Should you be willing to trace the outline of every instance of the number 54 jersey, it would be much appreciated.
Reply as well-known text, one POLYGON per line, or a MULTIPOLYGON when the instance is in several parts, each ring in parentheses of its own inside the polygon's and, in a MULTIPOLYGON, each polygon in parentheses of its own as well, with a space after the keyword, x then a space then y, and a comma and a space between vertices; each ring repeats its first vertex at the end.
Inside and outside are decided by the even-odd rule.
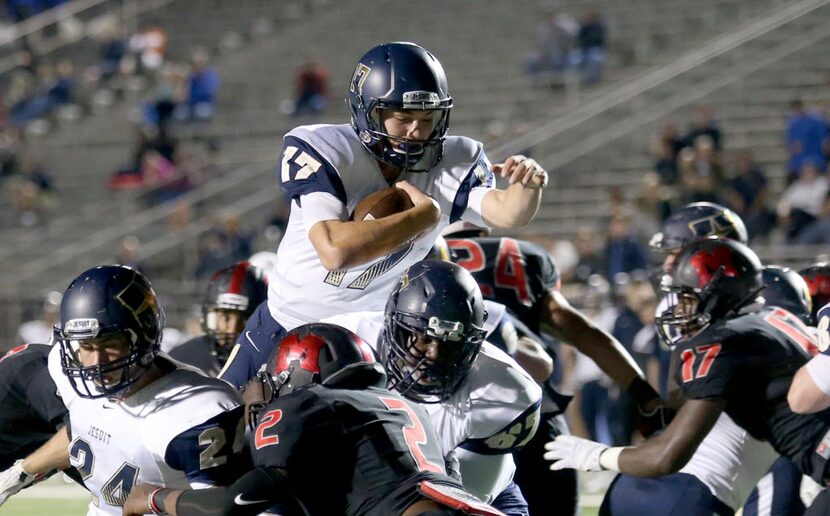
POLYGON ((64 396, 70 416, 70 462, 79 472, 92 495, 87 515, 119 515, 132 487, 140 483, 150 483, 173 488, 202 487, 232 483, 249 464, 242 454, 244 443, 243 408, 235 391, 223 381, 207 377, 196 371, 158 356, 157 363, 162 362, 168 372, 159 379, 122 400, 90 399, 73 396, 74 391, 58 365, 56 370, 50 359, 50 371, 61 394, 73 392, 64 396))
POLYGON ((451 222, 463 219, 480 226, 485 225, 481 215, 481 201, 494 184, 494 178, 481 144, 466 137, 452 136, 445 139, 443 159, 428 172, 402 174, 397 180, 406 180, 437 201, 441 209, 441 217, 436 227, 383 258, 346 270, 326 271, 308 237, 309 230, 318 222, 328 220, 348 220, 359 202, 370 194, 389 186, 381 173, 378 163, 365 149, 350 124, 301 126, 285 135, 278 173, 278 182, 291 199, 291 210, 286 232, 279 246, 275 271, 269 283, 268 305, 271 316, 287 330, 348 311, 382 311, 394 283, 406 268, 427 255, 440 231, 451 222))

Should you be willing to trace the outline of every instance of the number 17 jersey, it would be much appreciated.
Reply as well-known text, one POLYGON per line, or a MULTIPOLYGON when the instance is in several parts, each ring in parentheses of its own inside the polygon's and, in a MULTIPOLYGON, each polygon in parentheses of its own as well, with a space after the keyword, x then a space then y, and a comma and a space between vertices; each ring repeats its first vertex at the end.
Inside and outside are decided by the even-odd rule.
POLYGON ((268 308, 273 318, 288 331, 300 325, 346 312, 359 311, 382 311, 394 283, 405 269, 428 254, 438 234, 448 223, 463 219, 478 225, 484 225, 481 213, 482 200, 495 182, 481 143, 464 137, 453 136, 445 139, 443 159, 427 172, 402 174, 397 180, 406 180, 437 201, 441 210, 440 222, 431 230, 383 258, 345 270, 329 271, 324 268, 307 234, 316 223, 327 220, 347 221, 357 204, 370 194, 389 186, 382 174, 375 158, 365 149, 350 124, 301 126, 285 135, 278 173, 278 182, 291 199, 291 210, 286 232, 279 246, 275 271, 269 283, 268 308))

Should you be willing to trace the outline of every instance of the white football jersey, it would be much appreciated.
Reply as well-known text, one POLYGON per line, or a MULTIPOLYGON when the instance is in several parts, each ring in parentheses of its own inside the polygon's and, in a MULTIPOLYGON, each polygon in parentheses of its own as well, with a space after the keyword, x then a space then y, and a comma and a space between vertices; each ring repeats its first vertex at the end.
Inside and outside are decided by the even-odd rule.
POLYGON ((57 376, 50 359, 50 371, 69 410, 71 437, 69 451, 71 465, 77 468, 92 496, 87 515, 121 515, 123 504, 133 486, 140 483, 150 483, 173 488, 198 488, 235 481, 238 476, 244 437, 243 407, 237 393, 225 382, 211 378, 162 356, 156 359, 172 370, 159 379, 122 400, 84 398, 77 396, 58 363, 57 376))
POLYGON ((278 171, 278 182, 291 198, 291 211, 286 230, 277 252, 277 262, 269 285, 268 308, 275 320, 288 330, 305 323, 315 322, 344 312, 361 310, 382 311, 388 294, 403 271, 413 263, 425 258, 442 229, 455 220, 466 220, 480 226, 485 225, 481 215, 481 204, 485 195, 494 185, 494 177, 480 143, 465 137, 453 136, 446 138, 442 160, 427 173, 405 173, 397 180, 406 180, 436 200, 442 212, 439 222, 433 230, 381 259, 345 270, 326 271, 308 237, 309 230, 318 222, 326 220, 348 220, 357 204, 370 194, 388 186, 375 158, 363 147, 351 125, 302 125, 285 135, 278 171))
MULTIPOLYGON (((467 490, 486 502, 490 502, 508 486, 515 472, 515 465, 511 453, 526 444, 536 431, 542 397, 541 388, 513 359, 493 345, 485 342, 470 371, 451 399, 443 403, 423 404, 440 439, 442 451, 445 456, 455 449, 461 466, 462 482, 467 490)), ((377 351, 383 326, 382 312, 363 312, 332 317, 322 321, 345 327, 361 337, 377 351)))
POLYGON ((687 464, 680 471, 694 476, 707 486, 714 496, 735 510, 742 506, 758 482, 767 472, 778 456, 769 443, 763 442, 753 438, 723 412, 717 421, 687 464))

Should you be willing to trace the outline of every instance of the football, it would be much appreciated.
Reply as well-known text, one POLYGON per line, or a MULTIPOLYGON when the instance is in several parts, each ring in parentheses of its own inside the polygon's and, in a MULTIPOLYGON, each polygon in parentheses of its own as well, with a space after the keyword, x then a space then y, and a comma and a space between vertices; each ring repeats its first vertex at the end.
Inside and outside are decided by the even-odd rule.
POLYGON ((402 190, 396 187, 389 187, 372 193, 358 203, 353 213, 353 220, 358 221, 379 219, 397 213, 401 212, 414 206, 408 194, 402 190))

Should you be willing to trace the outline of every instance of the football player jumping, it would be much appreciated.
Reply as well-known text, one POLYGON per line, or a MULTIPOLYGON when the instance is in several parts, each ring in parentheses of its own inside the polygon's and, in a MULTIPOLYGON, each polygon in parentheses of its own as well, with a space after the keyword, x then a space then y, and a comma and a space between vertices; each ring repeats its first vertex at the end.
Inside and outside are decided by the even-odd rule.
POLYGON ((260 377, 263 384, 263 399, 254 411, 258 420, 251 441, 255 468, 228 487, 197 491, 177 490, 144 484, 134 489, 125 505, 124 515, 136 516, 148 513, 198 516, 258 514, 279 502, 298 503, 301 514, 330 515, 365 515, 446 516, 473 514, 496 516, 501 514, 464 492, 459 483, 446 475, 438 437, 430 425, 426 412, 418 405, 387 389, 385 372, 366 343, 356 335, 339 326, 317 323, 300 326, 288 333, 279 344, 278 351, 260 377))
POLYGON ((276 179, 292 200, 287 229, 278 249, 278 260, 269 286, 268 299, 250 319, 220 377, 240 388, 252 378, 285 332, 301 324, 318 321, 341 313, 367 310, 382 313, 387 294, 405 268, 426 256, 441 228, 458 219, 485 226, 516 227, 527 224, 535 215, 548 179, 547 172, 533 160, 522 156, 510 156, 504 163, 491 165, 481 143, 466 137, 448 135, 452 99, 443 68, 435 56, 417 44, 400 42, 377 45, 359 59, 347 91, 352 123, 339 125, 320 124, 295 128, 285 135, 276 179), (357 204, 371 193, 394 184, 406 192, 415 206, 402 212, 374 220, 349 220, 357 204), (505 190, 494 188, 494 173, 510 182, 505 190))

